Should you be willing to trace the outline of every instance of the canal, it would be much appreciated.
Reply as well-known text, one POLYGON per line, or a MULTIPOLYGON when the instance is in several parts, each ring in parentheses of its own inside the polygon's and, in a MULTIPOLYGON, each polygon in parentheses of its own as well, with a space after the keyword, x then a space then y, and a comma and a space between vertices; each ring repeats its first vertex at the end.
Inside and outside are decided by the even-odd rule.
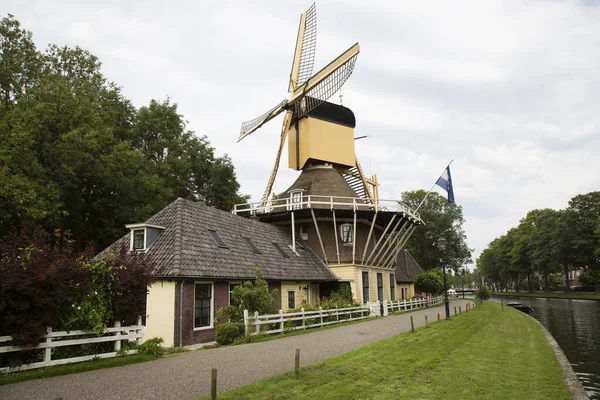
MULTIPOLYGON (((529 305, 534 309, 532 316, 539 320, 551 333, 563 350, 590 398, 600 400, 600 301, 568 299, 548 299, 542 298, 508 297, 503 296, 504 302, 515 301, 529 305)), ((492 300, 500 301, 497 297, 492 300)))

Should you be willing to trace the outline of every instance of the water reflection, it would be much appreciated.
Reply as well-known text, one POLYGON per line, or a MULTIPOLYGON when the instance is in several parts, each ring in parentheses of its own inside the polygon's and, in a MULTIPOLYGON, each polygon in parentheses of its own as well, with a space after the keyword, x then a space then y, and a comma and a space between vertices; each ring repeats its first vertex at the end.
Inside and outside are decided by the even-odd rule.
POLYGON ((568 299, 549 299, 541 298, 503 297, 505 303, 509 301, 517 301, 531 306, 534 310, 531 315, 537 319, 549 330, 563 350, 591 399, 600 400, 600 341, 598 337, 600 333, 600 302, 596 301, 568 299))

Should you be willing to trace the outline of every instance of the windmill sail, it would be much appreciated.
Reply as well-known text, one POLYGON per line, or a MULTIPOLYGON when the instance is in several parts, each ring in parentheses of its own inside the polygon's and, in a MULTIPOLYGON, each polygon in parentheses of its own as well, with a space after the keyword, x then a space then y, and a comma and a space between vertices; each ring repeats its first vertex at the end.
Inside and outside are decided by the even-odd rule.
POLYGON ((306 12, 301 15, 295 51, 290 76, 290 81, 288 91, 292 92, 299 86, 305 83, 312 75, 316 51, 317 26, 316 11, 316 6, 314 3, 306 12))
POLYGON ((287 100, 284 100, 280 103, 279 103, 271 109, 260 116, 256 118, 242 123, 239 137, 238 142, 259 128, 265 123, 272 119, 278 115, 284 110, 284 106, 287 104, 287 100))

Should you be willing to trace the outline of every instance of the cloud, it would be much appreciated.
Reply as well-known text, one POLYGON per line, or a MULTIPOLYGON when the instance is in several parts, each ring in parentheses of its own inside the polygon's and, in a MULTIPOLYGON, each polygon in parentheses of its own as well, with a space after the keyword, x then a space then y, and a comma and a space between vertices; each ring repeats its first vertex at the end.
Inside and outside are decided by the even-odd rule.
MULTIPOLYGON (((600 145, 600 82, 597 76, 600 65, 600 8, 579 1, 469 1, 346 2, 332 1, 318 3, 318 36, 315 72, 355 42, 360 42, 361 50, 354 74, 343 88, 344 104, 353 109, 357 119, 356 133, 370 138, 356 142, 357 154, 366 172, 378 174, 381 198, 399 199, 404 190, 429 189, 451 158, 457 202, 464 208, 468 244, 476 249, 475 258, 491 240, 504 233, 532 208, 563 208, 574 194, 595 190, 600 186, 598 149, 600 145)), ((299 15, 304 6, 291 2, 189 2, 93 0, 9 0, 4 10, 15 15, 42 49, 49 43, 85 47, 101 59, 105 75, 122 86, 125 94, 138 106, 170 96, 197 135, 207 135, 218 154, 229 153, 234 163, 242 190, 258 202, 272 169, 282 118, 275 119, 237 145, 240 122, 256 117, 285 97, 299 15)), ((287 168, 286 151, 274 190, 284 191, 299 174, 287 168)))

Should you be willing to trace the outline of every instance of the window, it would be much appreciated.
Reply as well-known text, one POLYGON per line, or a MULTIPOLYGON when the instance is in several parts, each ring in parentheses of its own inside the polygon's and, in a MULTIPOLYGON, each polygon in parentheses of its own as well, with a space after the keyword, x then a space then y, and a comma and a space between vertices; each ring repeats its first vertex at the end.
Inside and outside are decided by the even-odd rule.
POLYGON ((194 328, 203 328, 212 326, 212 283, 197 283, 195 286, 194 318, 194 328))
POLYGON ((250 248, 253 252, 253 253, 257 254, 261 254, 261 252, 260 251, 252 241, 250 238, 246 237, 244 237, 245 240, 250 248))
POLYGON ((210 230, 208 230, 212 237, 215 242, 219 248, 229 248, 222 239, 219 235, 217 231, 209 229, 210 230))
POLYGON ((403 288, 401 288, 401 294, 402 300, 405 300, 405 289, 403 288))
POLYGON ((290 309, 294 309, 295 307, 295 292, 293 291, 288 291, 288 308, 290 309))
POLYGON ((369 301, 369 276, 368 272, 362 272, 362 276, 363 296, 363 303, 365 303, 369 301))
POLYGON ((229 306, 234 305, 234 304, 232 296, 233 291, 237 286, 241 286, 241 283, 230 283, 229 286, 229 306))
POLYGON ((353 243, 353 228, 352 224, 342 224, 340 227, 341 242, 342 240, 343 245, 352 245, 353 243))
POLYGON ((133 250, 144 250, 145 248, 145 230, 143 229, 138 229, 133 231, 133 250))
POLYGON ((378 300, 381 302, 383 302, 384 296, 383 289, 384 291, 383 282, 383 274, 381 273, 377 273, 377 290, 378 300))
POLYGON ((300 236, 302 240, 308 240, 308 230, 306 225, 301 225, 299 231, 300 236))
POLYGON ((288 206, 288 210, 294 210, 301 209, 302 205, 301 203, 302 201, 302 190, 293 190, 291 191, 290 192, 290 198, 288 206))
POLYGON ((394 274, 390 274, 389 276, 390 280, 390 298, 393 302, 394 301, 396 300, 395 289, 395 276, 394 274))
POLYGON ((273 242, 273 246, 279 251, 282 256, 282 257, 286 258, 290 258, 290 256, 283 251, 283 250, 277 243, 273 242))

